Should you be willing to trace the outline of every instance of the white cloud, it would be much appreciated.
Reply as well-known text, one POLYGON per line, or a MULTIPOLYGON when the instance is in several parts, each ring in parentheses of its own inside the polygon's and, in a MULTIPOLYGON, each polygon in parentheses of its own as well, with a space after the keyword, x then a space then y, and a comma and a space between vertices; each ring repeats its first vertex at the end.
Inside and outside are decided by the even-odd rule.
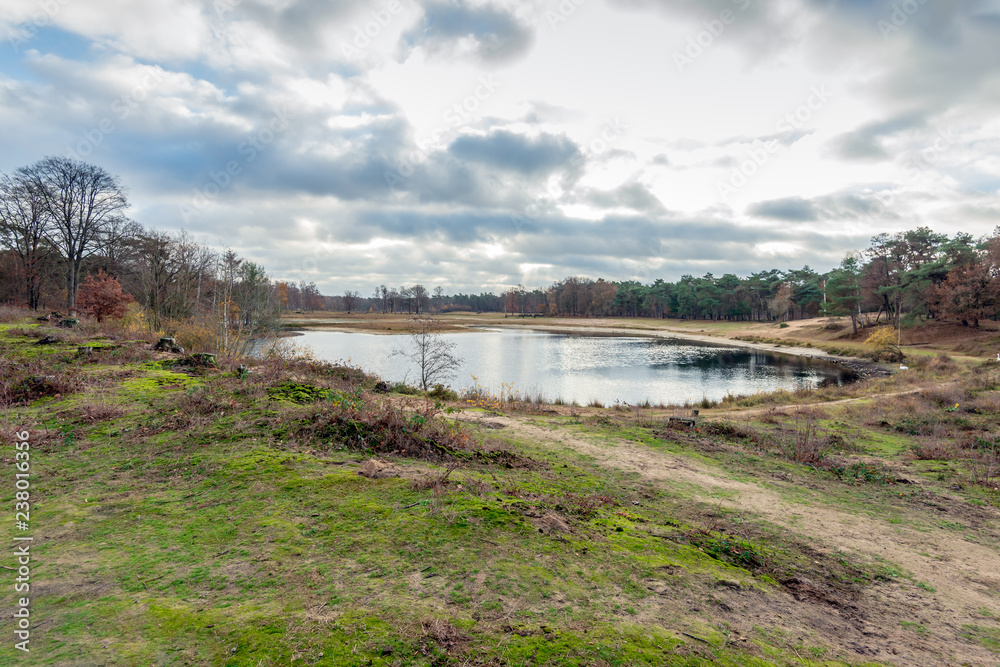
MULTIPOLYGON (((996 2, 928 4, 885 39, 878 29, 884 5, 800 0, 771 3, 722 0, 588 0, 551 26, 552 2, 399 0, 399 12, 386 14, 389 0, 243 0, 217 12, 212 0, 56 1, 61 6, 8 56, 0 78, 0 111, 5 119, 0 169, 7 170, 87 142, 105 117, 115 125, 88 148, 87 158, 124 175, 144 224, 178 227, 180 209, 228 160, 240 160, 241 172, 199 215, 196 224, 269 265, 273 272, 298 272, 331 292, 418 280, 476 290, 518 280, 546 281, 575 273, 618 279, 655 271, 672 280, 685 271, 739 271, 808 263, 818 269, 876 232, 927 223, 940 231, 986 233, 998 222, 994 198, 1000 186, 998 28, 996 2), (238 148, 286 109, 290 120, 250 161, 238 148), (762 142, 777 146, 730 196, 720 197, 719 187, 757 153, 762 142), (701 53, 680 71, 673 57, 694 39, 705 42, 701 53), (724 31, 706 40, 700 33, 726 9, 735 13, 724 31), (330 260, 310 268, 302 260, 317 248, 330 260), (368 25, 370 42, 351 42, 368 25), (345 42, 360 50, 345 55, 345 42)), ((0 35, 19 35, 40 6, 27 2, 0 6, 0 35)))

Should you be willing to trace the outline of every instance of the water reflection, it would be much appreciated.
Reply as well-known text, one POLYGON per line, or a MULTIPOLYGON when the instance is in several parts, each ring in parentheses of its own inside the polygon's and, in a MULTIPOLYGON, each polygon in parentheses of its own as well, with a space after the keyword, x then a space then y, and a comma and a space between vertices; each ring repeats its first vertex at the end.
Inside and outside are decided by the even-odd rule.
MULTIPOLYGON (((584 404, 596 399, 606 404, 618 401, 629 403, 678 403, 721 398, 728 394, 750 394, 781 389, 792 389, 850 381, 850 372, 837 366, 816 360, 735 347, 713 346, 679 340, 641 337, 601 336, 506 330, 486 330, 474 333, 442 334, 456 345, 456 353, 464 359, 463 369, 448 382, 458 390, 471 386, 475 375, 480 385, 498 389, 503 382, 525 392, 584 404)), ((418 374, 410 361, 391 352, 409 345, 409 337, 337 332, 306 332, 294 342, 310 347, 320 357, 331 361, 344 360, 391 381, 414 381, 418 374)))

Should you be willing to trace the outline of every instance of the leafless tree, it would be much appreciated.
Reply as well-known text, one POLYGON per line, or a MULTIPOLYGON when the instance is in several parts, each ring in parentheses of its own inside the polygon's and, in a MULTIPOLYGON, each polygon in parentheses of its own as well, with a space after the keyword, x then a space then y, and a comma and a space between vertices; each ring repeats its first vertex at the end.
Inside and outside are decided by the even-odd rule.
POLYGON ((443 308, 444 296, 444 290, 442 286, 436 286, 433 291, 432 303, 434 304, 434 309, 439 311, 443 308))
POLYGON ((84 260, 99 251, 116 229, 120 229, 128 204, 125 191, 119 180, 100 167, 66 157, 48 157, 24 169, 24 175, 37 191, 48 219, 46 234, 48 239, 66 262, 67 309, 75 311, 81 267, 84 260))
POLYGON ((426 392, 430 387, 451 376, 460 368, 463 360, 453 354, 456 344, 446 339, 436 331, 438 324, 431 319, 415 319, 416 330, 411 336, 410 351, 396 350, 393 354, 402 355, 409 359, 418 367, 420 374, 420 385, 426 392))
POLYGON ((422 306, 426 308, 426 304, 428 297, 428 291, 422 284, 415 284, 410 289, 415 305, 415 314, 420 314, 422 306))
POLYGON ((197 243, 184 232, 175 235, 153 230, 147 231, 143 230, 129 240, 130 254, 128 281, 130 290, 149 313, 151 326, 156 330, 163 328, 165 320, 190 318, 196 313, 201 302, 203 293, 207 293, 214 284, 216 256, 210 249, 197 243))
POLYGON ((376 298, 381 300, 381 312, 384 313, 389 312, 390 304, 390 294, 389 290, 385 284, 381 284, 376 289, 376 298))
POLYGON ((356 291, 346 290, 343 295, 343 301, 344 307, 348 314, 352 313, 356 309, 360 294, 356 291))
POLYGON ((41 266, 52 249, 46 239, 47 220, 44 200, 38 187, 22 167, 12 176, 3 175, 0 179, 0 246, 13 250, 20 260, 24 272, 26 301, 31 309, 37 309, 40 303, 41 287, 41 266))

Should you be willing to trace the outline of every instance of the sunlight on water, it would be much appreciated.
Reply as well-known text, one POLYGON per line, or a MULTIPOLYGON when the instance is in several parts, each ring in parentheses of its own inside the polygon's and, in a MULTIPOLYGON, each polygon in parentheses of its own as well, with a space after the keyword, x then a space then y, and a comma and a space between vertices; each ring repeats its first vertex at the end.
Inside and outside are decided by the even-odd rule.
MULTIPOLYGON (((744 394, 815 386, 824 381, 844 382, 849 376, 849 372, 829 363, 793 356, 768 353, 737 347, 710 346, 681 340, 635 337, 571 335, 527 331, 487 330, 471 333, 441 334, 456 345, 456 352, 464 361, 462 369, 447 382, 458 391, 473 385, 474 374, 482 387, 497 388, 504 382, 531 396, 540 393, 550 400, 560 398, 585 404, 595 399, 605 403, 679 403, 721 399, 727 394, 744 394)), ((410 360, 392 354, 394 350, 409 347, 410 337, 336 332, 306 332, 294 342, 311 348, 319 358, 331 361, 347 361, 390 382, 405 381, 414 384, 419 375, 410 360)))

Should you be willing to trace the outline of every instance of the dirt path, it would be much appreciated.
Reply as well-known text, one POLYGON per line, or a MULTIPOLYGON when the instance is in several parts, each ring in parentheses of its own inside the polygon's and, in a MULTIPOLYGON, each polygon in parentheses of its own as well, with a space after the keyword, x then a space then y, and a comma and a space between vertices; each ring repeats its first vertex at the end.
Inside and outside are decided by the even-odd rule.
POLYGON ((708 416, 728 419, 741 418, 762 414, 772 411, 791 413, 801 409, 816 408, 822 408, 874 400, 878 398, 884 398, 915 394, 934 389, 942 389, 946 387, 954 386, 957 382, 947 382, 901 391, 847 398, 837 400, 779 406, 767 406, 728 411, 716 410, 706 411, 703 416, 708 416))
MULTIPOLYGON (((988 547, 962 538, 952 530, 936 527, 944 519, 958 521, 957 516, 940 514, 939 509, 913 510, 915 522, 896 522, 828 505, 817 491, 806 503, 795 500, 781 489, 791 484, 768 479, 766 485, 732 479, 722 469, 624 440, 602 445, 566 429, 546 429, 531 423, 531 418, 490 417, 486 419, 504 424, 513 437, 546 446, 564 447, 593 458, 598 465, 641 474, 644 479, 665 485, 695 488, 695 500, 717 504, 766 519, 810 540, 819 554, 848 551, 893 563, 912 575, 912 581, 868 587, 857 600, 839 607, 827 596, 803 596, 778 593, 747 609, 754 617, 743 619, 745 625, 764 625, 762 619, 788 624, 787 611, 792 608, 810 630, 826 633, 838 646, 854 646, 856 652, 889 664, 923 667, 927 665, 998 665, 1000 661, 976 643, 960 637, 964 626, 990 624, 982 609, 1000 617, 1000 556, 994 545, 988 547)), ((990 523, 995 525, 997 513, 989 509, 990 523)))

